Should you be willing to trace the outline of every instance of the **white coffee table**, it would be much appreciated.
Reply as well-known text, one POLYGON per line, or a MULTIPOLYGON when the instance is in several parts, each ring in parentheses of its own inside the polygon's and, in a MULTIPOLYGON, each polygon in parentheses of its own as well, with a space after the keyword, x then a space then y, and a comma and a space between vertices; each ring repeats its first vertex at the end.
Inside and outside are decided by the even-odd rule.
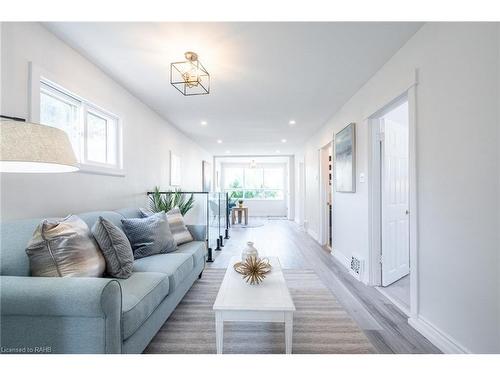
POLYGON ((285 322, 285 338, 286 354, 291 354, 292 350, 293 314, 295 307, 285 282, 279 261, 277 257, 268 257, 273 268, 260 285, 250 285, 243 280, 241 275, 234 270, 233 265, 241 259, 238 257, 233 257, 230 262, 221 285, 214 305, 216 328, 216 345, 218 354, 223 353, 223 327, 225 321, 266 322, 285 322))

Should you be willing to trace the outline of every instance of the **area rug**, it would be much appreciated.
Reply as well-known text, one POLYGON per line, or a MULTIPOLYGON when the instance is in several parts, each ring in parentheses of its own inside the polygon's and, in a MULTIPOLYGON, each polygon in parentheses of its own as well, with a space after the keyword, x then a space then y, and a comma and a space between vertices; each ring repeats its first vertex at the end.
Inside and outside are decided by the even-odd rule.
POLYGON ((231 225, 231 226, 233 229, 244 228, 242 229, 250 228, 254 228, 261 227, 265 225, 264 221, 254 219, 254 220, 249 221, 248 224, 241 223, 243 224, 236 223, 231 225))
MULTIPOLYGON (((284 275, 296 308, 294 316, 293 345, 293 353, 328 354, 363 353, 375 353, 376 351, 364 334, 319 279, 313 270, 284 270, 284 275)), ((215 339, 215 320, 212 307, 226 270, 209 268, 204 271, 201 279, 196 282, 145 350, 145 353, 203 354, 216 352, 215 339)), ((269 353, 282 354, 285 350, 284 323, 246 323, 226 322, 224 328, 224 353, 257 354, 269 353)))

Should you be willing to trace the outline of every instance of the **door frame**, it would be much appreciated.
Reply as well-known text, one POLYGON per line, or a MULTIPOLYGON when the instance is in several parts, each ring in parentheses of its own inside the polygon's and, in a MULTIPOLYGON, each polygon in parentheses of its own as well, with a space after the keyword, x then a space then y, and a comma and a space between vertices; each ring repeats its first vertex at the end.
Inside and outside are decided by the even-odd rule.
POLYGON ((299 226, 305 227, 305 204, 306 194, 305 190, 306 186, 305 176, 306 178, 305 167, 305 162, 304 158, 297 158, 297 191, 297 196, 295 201, 298 202, 296 209, 296 215, 298 222, 299 226))
MULTIPOLYGON (((328 157, 323 157, 331 152, 332 160, 332 169, 331 173, 333 173, 333 159, 334 157, 333 152, 334 144, 333 139, 329 142, 320 148, 318 153, 319 163, 319 183, 320 215, 319 219, 320 224, 319 233, 319 242, 321 246, 328 245, 329 239, 329 228, 328 230, 329 220, 328 213, 326 204, 328 197, 329 190, 331 190, 332 198, 333 201, 333 183, 330 187, 328 184, 328 164, 325 169, 324 160, 328 163, 328 157)), ((332 238, 333 236, 333 219, 332 221, 332 238)), ((333 242, 331 248, 333 251, 333 242)))
POLYGON ((410 258, 410 318, 417 318, 419 309, 418 302, 418 228, 417 184, 416 113, 416 82, 404 92, 396 97, 367 119, 368 139, 369 148, 368 157, 368 167, 371 177, 368 182, 369 196, 369 261, 370 265, 369 284, 375 286, 381 286, 381 265, 380 261, 381 251, 381 166, 380 159, 381 153, 377 130, 378 118, 399 104, 404 100, 408 100, 409 122, 409 234, 410 258))

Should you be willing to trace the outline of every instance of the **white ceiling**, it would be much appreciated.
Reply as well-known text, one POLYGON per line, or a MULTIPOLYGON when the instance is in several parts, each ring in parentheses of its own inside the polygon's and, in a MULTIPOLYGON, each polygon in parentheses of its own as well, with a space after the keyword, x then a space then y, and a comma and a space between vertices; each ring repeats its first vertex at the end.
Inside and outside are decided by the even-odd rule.
POLYGON ((250 163, 253 161, 260 164, 265 164, 272 163, 283 164, 288 163, 290 157, 286 157, 280 156, 281 157, 269 156, 265 157, 257 156, 242 156, 230 157, 222 156, 216 158, 216 161, 222 163, 236 163, 245 164, 250 163))
POLYGON ((167 120, 212 153, 222 156, 227 150, 234 154, 275 154, 278 150, 283 154, 292 153, 320 127, 421 27, 421 23, 301 23, 45 23, 46 27, 97 65, 167 120), (188 50, 195 51, 211 75, 211 91, 210 95, 183 97, 169 82, 169 63, 183 60, 183 53, 188 50), (288 125, 291 119, 296 121, 295 126, 288 125), (201 121, 207 121, 207 126, 201 125, 201 121))

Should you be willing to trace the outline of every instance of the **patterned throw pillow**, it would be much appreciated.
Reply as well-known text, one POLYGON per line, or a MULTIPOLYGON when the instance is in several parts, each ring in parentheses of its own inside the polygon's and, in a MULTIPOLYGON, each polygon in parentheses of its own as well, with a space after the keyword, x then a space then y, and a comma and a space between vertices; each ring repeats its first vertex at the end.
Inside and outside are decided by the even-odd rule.
POLYGON ((193 241, 193 237, 186 226, 182 215, 179 208, 175 208, 167 212, 167 217, 171 232, 178 245, 193 241))
POLYGON ((105 260, 89 230, 87 224, 77 216, 71 215, 63 219, 45 219, 36 229, 28 245, 26 252, 29 258, 31 276, 54 277, 101 277, 105 269, 105 260))
POLYGON ((133 250, 134 258, 137 259, 156 254, 171 252, 177 250, 177 244, 170 230, 166 215, 165 213, 161 212, 145 218, 121 219, 123 229, 129 240, 133 250))
POLYGON ((111 222, 103 217, 99 217, 92 229, 93 234, 100 247, 106 262, 106 272, 109 276, 117 278, 128 278, 132 274, 134 257, 131 245, 127 237, 123 231, 111 222))
MULTIPOLYGON (((194 240, 190 232, 186 226, 182 215, 179 208, 176 207, 167 212, 167 218, 169 225, 171 231, 174 238, 178 245, 193 241, 194 240)), ((143 217, 148 217, 155 214, 148 209, 140 208, 140 211, 143 217)))

